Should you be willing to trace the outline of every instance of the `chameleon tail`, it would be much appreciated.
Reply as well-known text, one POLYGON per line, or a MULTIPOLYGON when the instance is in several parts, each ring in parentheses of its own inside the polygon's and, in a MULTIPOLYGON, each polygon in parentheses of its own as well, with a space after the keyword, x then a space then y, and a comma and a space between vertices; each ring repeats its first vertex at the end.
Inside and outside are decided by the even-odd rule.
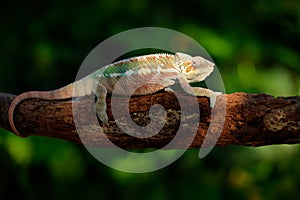
POLYGON ((10 105, 8 112, 8 117, 9 123, 13 132, 17 135, 21 137, 28 137, 26 136, 21 134, 17 129, 14 122, 14 113, 15 109, 19 103, 25 100, 34 98, 48 100, 64 99, 68 98, 72 98, 73 88, 73 84, 69 84, 69 85, 59 89, 51 91, 32 91, 23 93, 14 98, 10 105))

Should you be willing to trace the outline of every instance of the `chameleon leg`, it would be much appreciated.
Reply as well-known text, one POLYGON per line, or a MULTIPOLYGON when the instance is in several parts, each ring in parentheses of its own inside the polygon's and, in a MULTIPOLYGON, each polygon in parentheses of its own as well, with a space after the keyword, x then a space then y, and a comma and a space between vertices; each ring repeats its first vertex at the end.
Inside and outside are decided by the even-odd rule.
POLYGON ((106 103, 107 89, 100 83, 99 82, 96 88, 95 93, 95 94, 97 97, 97 101, 95 103, 94 108, 97 115, 100 120, 104 123, 108 122, 108 117, 106 111, 106 107, 107 109, 106 103))
POLYGON ((223 94, 220 92, 215 92, 210 90, 206 88, 197 87, 193 87, 191 88, 193 91, 193 95, 198 96, 205 96, 210 98, 210 106, 212 109, 215 105, 217 96, 223 94))
POLYGON ((181 86, 184 90, 186 92, 193 95, 198 96, 205 96, 210 98, 210 107, 213 108, 216 102, 216 100, 217 96, 223 94, 220 92, 215 92, 206 88, 196 87, 194 87, 190 86, 188 82, 182 77, 178 77, 179 82, 181 86))

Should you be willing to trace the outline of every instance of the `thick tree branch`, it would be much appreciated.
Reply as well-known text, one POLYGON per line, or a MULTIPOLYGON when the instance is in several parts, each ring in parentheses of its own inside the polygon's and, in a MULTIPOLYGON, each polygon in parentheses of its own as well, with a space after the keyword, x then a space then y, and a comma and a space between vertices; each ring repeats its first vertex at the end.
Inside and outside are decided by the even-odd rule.
MULTIPOLYGON (((231 145, 260 146, 274 144, 291 144, 300 142, 300 97, 275 98, 272 96, 261 94, 256 94, 234 93, 235 94, 220 95, 213 111, 215 114, 216 123, 211 124, 212 128, 212 135, 208 139, 213 140, 214 136, 222 126, 218 121, 222 121, 225 117, 225 123, 217 144, 219 146, 231 145), (226 105, 226 115, 219 111, 223 109, 226 105)), ((121 147, 126 148, 159 148, 164 146, 170 142, 176 134, 180 121, 180 106, 176 98, 173 93, 164 92, 151 95, 130 98, 130 113, 133 120, 139 125, 146 126, 150 120, 148 113, 150 106, 156 104, 160 104, 165 107, 167 114, 167 120, 163 129, 156 135, 148 138, 142 139, 130 136, 121 131, 116 124, 112 115, 110 105, 110 98, 107 98, 108 107, 107 111, 110 121, 106 124, 101 124, 102 132, 99 128, 99 124, 92 123, 95 116, 86 113, 93 112, 92 107, 85 106, 94 103, 90 98, 84 98, 74 102, 79 115, 77 118, 83 126, 78 127, 84 134, 85 141, 92 145, 96 145, 102 147, 107 147, 108 143, 104 138, 108 137, 112 142, 121 147)), ((31 99, 21 102, 17 107, 15 113, 15 122, 19 131, 25 135, 36 135, 63 139, 79 143, 81 142, 74 124, 71 99, 55 101, 48 101, 35 99, 31 99)), ((204 97, 197 97, 200 113, 200 123, 186 124, 186 127, 198 127, 198 132, 190 147, 200 147, 206 134, 211 121, 211 112, 208 99, 204 97)), ((13 98, 10 96, 1 95, 0 98, 0 123, 1 127, 9 130, 7 118, 7 111, 9 103, 13 98)), ((192 97, 180 92, 180 97, 187 103, 191 102, 192 97)), ((171 148, 181 148, 183 144, 179 141, 171 148)), ((117 101, 120 105, 125 101, 124 97, 118 97, 117 101)), ((183 139, 189 139, 189 128, 186 128, 186 135, 183 139)))

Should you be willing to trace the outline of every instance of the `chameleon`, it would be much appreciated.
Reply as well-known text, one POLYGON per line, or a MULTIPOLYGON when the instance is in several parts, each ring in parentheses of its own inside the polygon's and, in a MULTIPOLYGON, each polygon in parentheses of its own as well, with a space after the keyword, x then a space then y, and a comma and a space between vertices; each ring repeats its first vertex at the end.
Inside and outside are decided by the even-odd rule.
POLYGON ((216 97, 222 92, 215 92, 206 88, 198 87, 190 87, 191 83, 203 81, 214 69, 215 64, 199 56, 193 57, 184 53, 178 52, 174 54, 164 53, 158 53, 134 57, 118 61, 99 69, 83 78, 62 88, 50 91, 32 91, 26 92, 14 98, 9 108, 8 115, 9 122, 13 132, 20 137, 27 137, 19 132, 16 127, 14 121, 14 112, 17 105, 24 100, 35 98, 47 100, 56 100, 87 96, 92 94, 96 95, 97 99, 94 105, 95 112, 102 123, 108 122, 106 110, 106 97, 108 93, 112 93, 115 85, 118 81, 122 81, 122 89, 117 91, 116 95, 128 95, 128 88, 137 83, 144 83, 142 87, 138 88, 133 95, 143 95, 152 94, 161 90, 171 90, 170 86, 174 85, 177 79, 183 91, 196 96, 205 96, 210 98, 210 107, 214 107, 216 101, 216 97), (75 84, 79 84, 77 88, 73 91, 75 84), (154 82, 148 81, 155 78, 154 82))

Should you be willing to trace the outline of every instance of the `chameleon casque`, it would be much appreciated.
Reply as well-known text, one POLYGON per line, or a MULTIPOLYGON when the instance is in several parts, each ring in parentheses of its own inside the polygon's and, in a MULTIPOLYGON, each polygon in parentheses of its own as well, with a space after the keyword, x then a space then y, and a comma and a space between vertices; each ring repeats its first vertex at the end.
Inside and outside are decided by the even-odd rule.
POLYGON ((128 96, 128 88, 135 84, 143 83, 142 86, 135 91, 134 95, 144 95, 151 94, 163 89, 170 89, 169 86, 175 85, 175 80, 177 80, 184 91, 195 96, 205 96, 210 98, 210 106, 213 107, 217 96, 221 94, 220 92, 215 92, 205 88, 197 87, 191 87, 189 83, 199 82, 203 81, 214 70, 214 63, 211 62, 199 56, 193 57, 187 54, 177 52, 175 55, 162 53, 146 55, 127 59, 119 61, 98 70, 74 83, 68 85, 59 89, 51 91, 32 91, 24 93, 16 97, 10 105, 8 115, 10 125, 12 129, 18 136, 25 137, 27 136, 20 134, 14 123, 14 111, 17 105, 23 100, 35 98, 47 100, 54 100, 65 99, 75 97, 80 97, 95 94, 97 98, 94 107, 94 109, 99 119, 105 124, 108 120, 106 112, 106 99, 107 93, 112 93, 115 85, 118 81, 122 81, 122 89, 113 92, 117 94, 128 96), (74 84, 78 84, 77 88, 73 92, 74 84))

